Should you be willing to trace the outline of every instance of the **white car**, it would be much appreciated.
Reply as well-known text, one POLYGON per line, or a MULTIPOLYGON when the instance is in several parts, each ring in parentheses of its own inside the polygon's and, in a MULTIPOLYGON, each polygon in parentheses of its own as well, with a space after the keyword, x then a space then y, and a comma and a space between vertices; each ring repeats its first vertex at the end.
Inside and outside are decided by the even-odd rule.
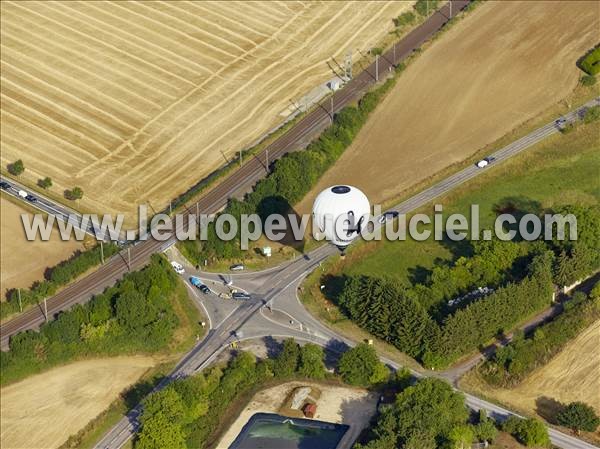
POLYGON ((172 261, 171 264, 175 272, 179 274, 184 274, 185 272, 185 271, 182 265, 175 261, 172 261))
POLYGON ((486 167, 489 163, 487 160, 483 159, 484 160, 481 160, 476 164, 478 168, 482 168, 486 167))

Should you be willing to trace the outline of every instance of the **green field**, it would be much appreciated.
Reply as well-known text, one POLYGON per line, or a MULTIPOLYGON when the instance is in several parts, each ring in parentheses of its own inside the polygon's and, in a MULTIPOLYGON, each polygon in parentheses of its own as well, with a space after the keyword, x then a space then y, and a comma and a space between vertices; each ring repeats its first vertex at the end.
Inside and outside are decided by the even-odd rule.
MULTIPOLYGON (((497 166, 491 166, 488 173, 469 182, 438 201, 443 207, 445 218, 452 213, 468 213, 471 204, 479 204, 481 229, 492 228, 498 210, 513 209, 525 212, 538 213, 554 207, 569 204, 591 205, 600 203, 600 124, 596 123, 578 127, 573 133, 553 136, 513 159, 497 166)), ((427 240, 421 243, 409 239, 399 242, 384 241, 358 244, 336 268, 350 274, 384 275, 404 281, 423 282, 431 268, 438 264, 450 261, 469 252, 469 243, 427 240)), ((433 217, 433 207, 429 206, 420 211, 433 217)))

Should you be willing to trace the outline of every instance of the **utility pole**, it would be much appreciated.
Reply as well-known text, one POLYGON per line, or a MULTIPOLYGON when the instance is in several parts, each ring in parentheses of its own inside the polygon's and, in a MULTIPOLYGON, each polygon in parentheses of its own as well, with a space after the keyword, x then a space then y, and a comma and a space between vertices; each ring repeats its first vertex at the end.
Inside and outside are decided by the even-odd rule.
POLYGON ((172 203, 170 200, 169 205, 169 215, 173 214, 172 213, 172 203))
POLYGON ((48 317, 47 304, 47 300, 48 299, 44 298, 44 302, 45 318, 46 322, 48 321, 48 317))
POLYGON ((376 74, 375 79, 376 77, 376 82, 378 82, 378 66, 379 54, 376 54, 375 64, 376 74))
POLYGON ((17 289, 18 295, 18 299, 20 312, 22 312, 22 306, 21 295, 20 288, 17 289))
POLYGON ((334 114, 333 97, 333 93, 330 98, 330 111, 331 109, 330 118, 332 124, 333 122, 334 114))
POLYGON ((131 271, 131 264, 130 251, 130 247, 127 248, 128 260, 128 270, 131 271))
POLYGON ((268 148, 265 150, 266 168, 267 174, 269 171, 269 152, 268 148))
POLYGON ((103 246, 103 242, 101 239, 100 243, 101 251, 101 264, 104 264, 104 257, 103 246))
POLYGON ((239 152, 239 156, 240 168, 243 164, 243 161, 242 150, 240 150, 239 152))
POLYGON ((394 42, 393 49, 393 65, 396 66, 396 42, 394 42))
POLYGON ((452 0, 449 0, 449 18, 452 18, 452 0))

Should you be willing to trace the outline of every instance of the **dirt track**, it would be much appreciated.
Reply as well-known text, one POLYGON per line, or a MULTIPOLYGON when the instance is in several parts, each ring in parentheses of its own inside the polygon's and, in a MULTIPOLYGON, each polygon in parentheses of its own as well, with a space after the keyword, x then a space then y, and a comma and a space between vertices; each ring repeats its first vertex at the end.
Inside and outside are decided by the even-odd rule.
POLYGON ((600 9, 595 2, 486 2, 432 45, 401 76, 395 88, 378 108, 352 145, 326 174, 299 207, 299 211, 307 211, 318 192, 330 184, 348 183, 363 189, 372 202, 383 202, 396 196, 404 190, 456 162, 464 160, 481 148, 499 138, 523 122, 537 115, 569 94, 575 86, 581 73, 574 63, 580 56, 597 42, 600 23, 600 9))
POLYGON ((4 300, 6 291, 12 288, 28 288, 35 281, 43 279, 45 269, 58 263, 70 257, 75 251, 83 248, 82 244, 75 241, 62 242, 58 235, 58 231, 54 229, 50 240, 46 242, 39 240, 32 242, 26 240, 22 226, 20 214, 26 211, 3 197, 0 200, 1 217, 0 242, 0 250, 1 254, 0 261, 1 282, 0 300, 4 300))
POLYGON ((134 212, 136 204, 149 202, 156 211, 223 163, 224 159, 257 139, 292 111, 291 99, 300 104, 302 96, 334 76, 332 69, 337 70, 349 49, 356 59, 392 29, 392 18, 411 6, 412 2, 349 2, 112 2, 100 6, 93 2, 7 2, 2 2, 2 165, 22 157, 28 170, 23 175, 33 183, 38 177, 51 176, 57 192, 79 185, 86 192, 80 206, 102 212, 134 212))
POLYGON ((116 358, 92 360, 73 363, 32 377, 4 388, 0 392, 1 401, 0 414, 1 412, 0 446, 4 449, 56 448, 66 441, 69 436, 77 432, 111 404, 126 387, 134 383, 143 373, 156 364, 153 359, 145 357, 120 357, 116 358))

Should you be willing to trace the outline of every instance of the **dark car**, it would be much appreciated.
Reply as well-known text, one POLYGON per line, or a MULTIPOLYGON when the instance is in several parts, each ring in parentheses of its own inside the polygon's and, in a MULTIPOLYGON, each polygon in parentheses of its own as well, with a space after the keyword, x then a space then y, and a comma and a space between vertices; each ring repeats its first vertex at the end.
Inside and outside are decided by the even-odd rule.
POLYGON ((30 194, 29 194, 24 198, 28 201, 32 203, 33 203, 37 202, 37 198, 34 196, 30 194))
POLYGON ((203 294, 208 294, 210 293, 210 289, 205 285, 200 285, 202 286, 198 287, 203 294))
POLYGON ((2 181, 0 183, 0 188, 3 190, 8 190, 11 186, 8 182, 2 181))
POLYGON ((248 300, 250 299, 250 295, 246 293, 242 292, 236 292, 232 294, 232 298, 236 300, 248 300))
POLYGON ((398 217, 399 216, 399 212, 397 211, 390 211, 383 213, 379 219, 379 220, 380 223, 384 223, 385 221, 392 220, 398 217))

